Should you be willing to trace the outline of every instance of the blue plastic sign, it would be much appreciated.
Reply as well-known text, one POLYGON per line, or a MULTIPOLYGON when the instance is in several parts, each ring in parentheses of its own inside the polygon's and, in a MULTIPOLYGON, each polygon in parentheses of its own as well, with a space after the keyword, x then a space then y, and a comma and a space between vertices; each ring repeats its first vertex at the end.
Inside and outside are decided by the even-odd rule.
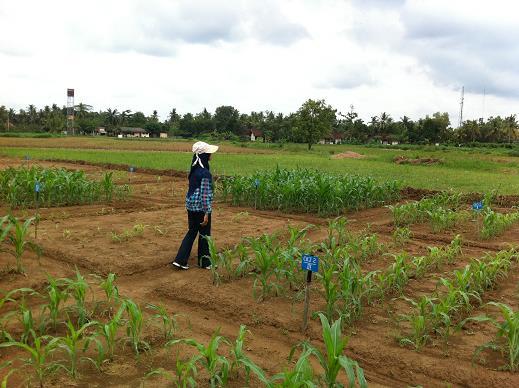
POLYGON ((36 182, 35 185, 35 192, 38 193, 40 192, 41 188, 41 186, 39 182, 36 182))
POLYGON ((480 202, 474 202, 472 206, 472 209, 476 211, 478 211, 482 210, 484 206, 482 202, 483 201, 478 201, 480 202))
POLYGON ((254 185, 255 183, 256 190, 258 188, 260 184, 260 180, 258 179, 256 179, 254 185))
POLYGON ((319 266, 319 258, 315 256, 309 255, 303 255, 302 258, 302 269, 308 271, 314 272, 318 272, 319 266))

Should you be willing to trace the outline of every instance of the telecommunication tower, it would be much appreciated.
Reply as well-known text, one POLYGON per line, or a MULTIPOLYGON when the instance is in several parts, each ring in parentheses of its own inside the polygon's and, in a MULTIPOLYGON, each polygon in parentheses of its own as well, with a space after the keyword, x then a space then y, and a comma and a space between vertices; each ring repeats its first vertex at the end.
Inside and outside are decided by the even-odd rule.
POLYGON ((461 91, 460 108, 459 123, 458 127, 459 129, 462 125, 463 121, 463 116, 464 98, 464 87, 463 85, 461 91))
POLYGON ((70 133, 75 134, 74 123, 74 89, 67 89, 67 131, 70 135, 70 133))

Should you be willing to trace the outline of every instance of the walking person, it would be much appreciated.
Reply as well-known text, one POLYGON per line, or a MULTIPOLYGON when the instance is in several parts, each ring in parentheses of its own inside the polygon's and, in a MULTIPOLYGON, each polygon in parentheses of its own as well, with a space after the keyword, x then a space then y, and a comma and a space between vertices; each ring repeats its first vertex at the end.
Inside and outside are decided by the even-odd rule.
POLYGON ((171 264, 176 268, 184 270, 189 270, 188 261, 195 239, 199 234, 198 245, 198 267, 206 269, 211 269, 211 263, 208 257, 209 255, 208 242, 204 237, 211 235, 211 218, 213 194, 213 187, 212 176, 210 172, 209 162, 212 154, 218 150, 218 146, 208 144, 204 142, 196 142, 192 148, 193 154, 191 169, 188 177, 189 181, 189 188, 186 197, 186 207, 188 215, 188 230, 182 242, 175 259, 171 264))

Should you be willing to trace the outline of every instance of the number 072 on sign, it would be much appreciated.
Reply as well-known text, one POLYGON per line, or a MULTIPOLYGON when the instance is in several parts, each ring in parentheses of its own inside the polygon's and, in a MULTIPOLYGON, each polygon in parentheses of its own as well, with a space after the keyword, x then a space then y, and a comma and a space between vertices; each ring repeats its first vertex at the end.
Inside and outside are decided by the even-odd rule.
POLYGON ((309 255, 303 255, 302 258, 302 269, 308 271, 314 272, 318 272, 319 266, 319 258, 315 256, 309 255))

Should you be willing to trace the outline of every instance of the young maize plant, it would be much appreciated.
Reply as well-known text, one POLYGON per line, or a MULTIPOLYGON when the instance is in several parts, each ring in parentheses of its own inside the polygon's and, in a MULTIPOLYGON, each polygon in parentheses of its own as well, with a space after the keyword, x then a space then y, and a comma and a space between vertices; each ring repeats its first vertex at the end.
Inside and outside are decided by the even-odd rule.
POLYGON ((399 339, 401 345, 412 345, 416 350, 420 350, 428 341, 430 337, 431 325, 430 318, 429 318, 436 299, 424 295, 417 301, 405 297, 401 297, 406 301, 412 305, 414 312, 410 314, 401 314, 400 317, 401 320, 409 322, 410 328, 410 335, 399 339))
POLYGON ((326 308, 325 315, 328 319, 333 320, 336 313, 336 305, 339 299, 339 287, 336 280, 338 272, 338 267, 335 261, 327 260, 329 261, 324 260, 322 267, 323 267, 322 271, 316 274, 324 290, 324 296, 326 303, 326 308))
POLYGON ((196 365, 197 359, 197 354, 186 360, 181 359, 179 352, 177 352, 175 367, 175 374, 165 370, 164 368, 157 368, 146 374, 145 378, 148 378, 158 376, 165 378, 175 384, 176 387, 181 388, 193 388, 197 386, 196 379, 198 372, 196 365))
POLYGON ((399 293, 402 293, 404 287, 408 282, 411 275, 411 266, 409 262, 409 259, 406 253, 402 253, 397 255, 391 254, 387 254, 394 258, 394 262, 384 271, 377 274, 377 285, 379 289, 379 294, 383 296, 387 294, 395 291, 399 293))
POLYGON ((244 368, 246 375, 246 382, 248 386, 250 382, 250 375, 252 371, 261 383, 268 385, 269 381, 264 371, 257 365, 246 355, 244 351, 245 339, 247 333, 251 333, 247 330, 245 325, 240 325, 239 333, 231 349, 232 361, 230 367, 230 373, 237 373, 239 369, 244 368))
POLYGON ((256 270, 252 273, 255 278, 253 286, 253 295, 258 301, 262 301, 272 294, 279 295, 282 290, 282 286, 280 280, 284 277, 285 271, 280 262, 280 247, 275 241, 275 236, 264 235, 257 239, 249 239, 248 241, 253 253, 253 266, 256 270), (260 294, 256 291, 260 287, 260 294))
POLYGON ((178 314, 170 315, 167 311, 164 306, 148 303, 146 306, 147 309, 154 311, 153 318, 157 319, 162 323, 164 338, 167 342, 172 339, 177 328, 177 323, 176 318, 178 314))
POLYGON ((519 312, 515 311, 509 306, 503 303, 493 302, 489 302, 488 305, 498 308, 501 320, 498 320, 492 317, 484 316, 471 317, 463 321, 462 325, 469 321, 485 322, 489 322, 497 329, 496 338, 489 342, 478 347, 473 355, 475 360, 483 350, 490 349, 495 351, 499 351, 505 356, 507 361, 506 368, 513 372, 519 370, 519 312))
POLYGON ((404 246, 406 243, 410 241, 412 237, 412 233, 410 229, 407 227, 397 227, 393 233, 392 237, 395 246, 400 247, 404 246))
POLYGON ((125 299, 123 303, 127 314, 128 319, 127 324, 127 333, 128 339, 131 344, 134 351, 138 357, 140 350, 146 350, 150 349, 150 345, 142 339, 142 333, 144 325, 144 317, 141 309, 139 305, 134 302, 130 299, 125 299))
POLYGON ((302 353, 292 369, 287 369, 283 372, 277 374, 273 376, 268 387, 283 388, 315 388, 318 386, 314 382, 315 378, 314 371, 310 362, 310 357, 312 354, 312 349, 305 349, 302 353))
POLYGON ((519 212, 516 212, 507 214, 503 214, 495 212, 488 207, 483 214, 483 226, 480 232, 482 239, 489 239, 493 237, 501 235, 515 223, 519 222, 519 212))
POLYGON ((54 330, 56 329, 59 315, 61 311, 60 306, 65 303, 70 295, 66 286, 66 282, 62 279, 57 279, 52 277, 49 274, 47 278, 49 283, 46 289, 47 292, 45 296, 48 302, 43 306, 43 312, 48 310, 49 314, 50 321, 54 330))
POLYGON ((78 325, 81 326, 87 322, 89 318, 89 314, 86 305, 86 299, 87 293, 90 288, 89 284, 76 267, 76 275, 75 279, 64 278, 63 281, 67 286, 67 292, 74 298, 75 302, 74 310, 78 317, 78 325))
POLYGON ((351 322, 361 317, 363 305, 370 304, 372 299, 378 291, 375 281, 376 271, 363 274, 359 265, 353 260, 346 258, 338 275, 338 282, 340 306, 340 316, 347 322, 351 322))
POLYGON ((211 272, 213 280, 213 285, 218 285, 224 280, 228 280, 232 279, 236 277, 236 272, 234 268, 233 258, 235 254, 235 250, 227 249, 221 252, 218 252, 216 245, 213 239, 209 236, 204 236, 208 243, 209 253, 208 259, 209 257, 211 264, 211 272))
POLYGON ((99 324, 98 333, 105 341, 108 352, 107 351, 107 356, 109 360, 113 360, 114 355, 117 342, 117 334, 119 329, 122 325, 122 316, 125 310, 126 306, 123 302, 117 312, 111 319, 111 320, 103 324, 99 324))
POLYGON ((11 252, 15 258, 16 262, 16 272, 20 274, 24 273, 25 271, 22 264, 22 257, 27 247, 34 249, 35 251, 39 251, 37 245, 28 240, 28 236, 30 232, 29 229, 35 218, 29 218, 23 222, 17 218, 9 215, 9 221, 12 227, 12 231, 7 238, 13 246, 13 251, 11 252))
MULTIPOLYGON (((15 294, 21 293, 23 298, 24 294, 32 295, 37 294, 33 289, 27 288, 18 288, 20 289, 15 289, 8 292, 0 298, 0 311, 2 311, 3 306, 7 303, 17 303, 17 300, 13 298, 15 294)), ((0 340, 3 340, 5 338, 10 338, 10 337, 4 326, 5 322, 8 322, 15 314, 16 316, 16 311, 12 311, 2 315, 0 318, 0 340)))
POLYGON ((331 325, 328 320, 323 314, 319 314, 322 327, 322 334, 325 345, 325 352, 323 352, 306 341, 299 345, 303 347, 303 352, 308 351, 315 356, 324 373, 321 377, 324 383, 328 387, 334 387, 338 386, 339 371, 344 370, 348 384, 351 388, 357 384, 361 387, 367 387, 367 382, 364 376, 363 369, 359 366, 357 362, 349 358, 343 354, 347 344, 348 339, 342 336, 341 327, 341 320, 340 318, 331 325))
POLYGON ((218 352, 220 344, 224 343, 230 346, 230 342, 224 337, 219 334, 219 330, 216 330, 213 334, 207 346, 192 339, 181 339, 169 341, 165 346, 171 346, 182 343, 196 348, 198 352, 192 360, 193 364, 199 364, 209 373, 209 384, 211 388, 214 388, 220 386, 226 386, 229 375, 230 365, 229 361, 224 356, 219 354, 218 352))
MULTIPOLYGON (((49 360, 54 352, 57 348, 59 339, 48 336, 34 338, 34 342, 32 346, 24 343, 11 340, 0 343, 0 348, 16 347, 26 353, 29 357, 19 359, 21 366, 13 370, 13 373, 26 369, 32 370, 36 376, 37 382, 40 388, 43 388, 46 378, 64 366, 58 362, 49 360)), ((30 387, 33 375, 29 373, 29 377, 24 381, 30 387)), ((24 375, 28 375, 26 371, 24 375)))
POLYGON ((87 330, 93 326, 97 326, 99 324, 94 321, 86 323, 76 330, 74 325, 70 320, 65 323, 68 330, 64 337, 58 337, 57 347, 65 351, 69 358, 70 365, 64 369, 75 379, 78 377, 78 364, 83 359, 90 361, 97 365, 92 359, 85 357, 81 358, 80 354, 86 350, 89 342, 85 338, 89 336, 86 334, 87 330))
POLYGON ((333 249, 338 246, 342 246, 347 244, 350 237, 347 227, 348 222, 347 218, 343 217, 338 217, 328 223, 328 235, 326 245, 329 249, 333 249))

